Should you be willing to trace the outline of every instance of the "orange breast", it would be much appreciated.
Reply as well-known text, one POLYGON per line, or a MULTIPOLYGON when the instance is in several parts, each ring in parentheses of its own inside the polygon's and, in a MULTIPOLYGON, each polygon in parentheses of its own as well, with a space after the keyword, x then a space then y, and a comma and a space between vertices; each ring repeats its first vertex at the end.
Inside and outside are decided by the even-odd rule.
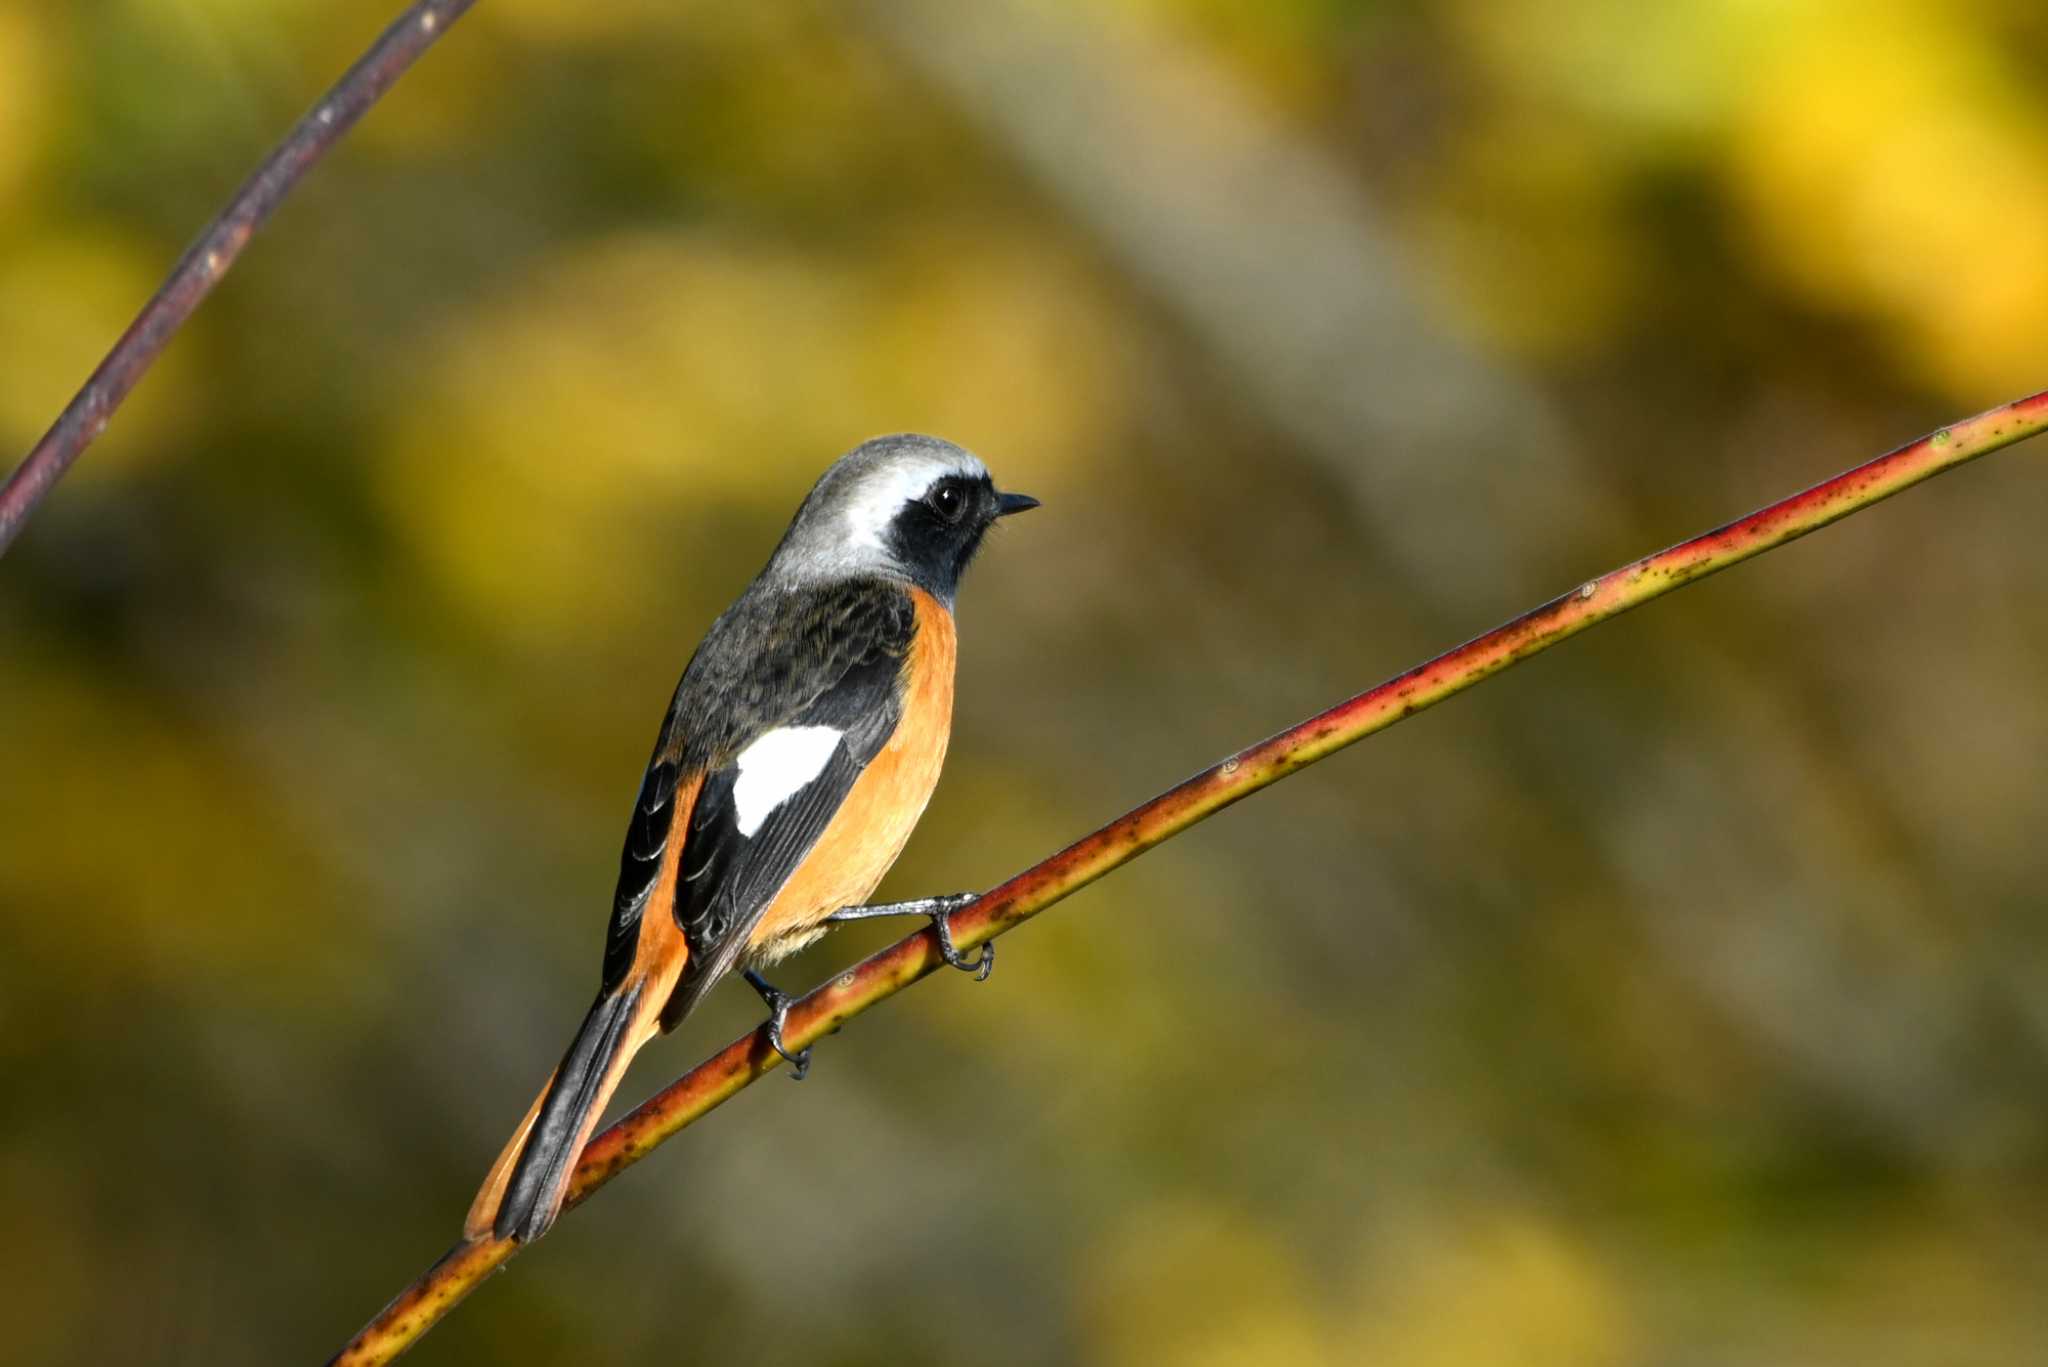
POLYGON ((902 717, 893 735, 864 771, 810 853, 763 914, 748 942, 747 960, 758 967, 803 947, 823 933, 822 918, 841 908, 864 903, 900 853, 929 800, 938 779, 949 739, 957 640, 950 612, 921 589, 910 589, 916 612, 916 629, 908 659, 902 717))

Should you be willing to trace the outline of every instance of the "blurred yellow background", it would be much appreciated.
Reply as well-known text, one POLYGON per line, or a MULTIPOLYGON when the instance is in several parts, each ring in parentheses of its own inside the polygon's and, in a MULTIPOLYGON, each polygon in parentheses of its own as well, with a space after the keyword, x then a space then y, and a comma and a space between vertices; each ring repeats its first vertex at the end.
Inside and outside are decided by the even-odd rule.
MULTIPOLYGON (((927 429, 967 444, 1046 509, 1003 530, 964 590, 960 714, 948 776, 886 895, 987 886, 1217 757, 1596 573, 2048 380, 2048 13, 2034 0, 1553 0, 1009 0, 720 5, 484 0, 299 191, 0 565, 0 1173, 10 1362, 284 1363, 318 1361, 453 1238, 472 1189, 588 1003, 627 806, 675 675, 830 458, 871 433, 927 429)), ((771 1078, 605 1191, 425 1341, 421 1363, 1756 1364, 1964 1367, 2048 1356, 2047 558, 2041 452, 2020 449, 1633 616, 1232 810, 1008 939, 989 985, 945 974, 827 1041, 803 1087, 771 1078)), ((335 0, 0 0, 0 444, 25 452, 189 238, 390 14, 335 0)), ((628 1078, 636 1100, 759 1016, 732 987, 628 1078)), ((841 932, 779 975, 805 986, 904 927, 841 932)))

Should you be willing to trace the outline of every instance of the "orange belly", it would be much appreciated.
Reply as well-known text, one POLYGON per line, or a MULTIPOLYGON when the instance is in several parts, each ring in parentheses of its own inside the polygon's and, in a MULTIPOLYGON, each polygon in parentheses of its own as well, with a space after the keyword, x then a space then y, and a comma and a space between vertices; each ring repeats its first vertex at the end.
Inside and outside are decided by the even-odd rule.
POLYGON ((804 947, 824 933, 823 918, 842 908, 864 903, 899 855, 935 789, 949 739, 957 642, 950 612, 921 589, 911 589, 918 622, 907 662, 902 716, 893 735, 866 768, 808 856, 763 913, 748 942, 745 960, 757 968, 804 947))

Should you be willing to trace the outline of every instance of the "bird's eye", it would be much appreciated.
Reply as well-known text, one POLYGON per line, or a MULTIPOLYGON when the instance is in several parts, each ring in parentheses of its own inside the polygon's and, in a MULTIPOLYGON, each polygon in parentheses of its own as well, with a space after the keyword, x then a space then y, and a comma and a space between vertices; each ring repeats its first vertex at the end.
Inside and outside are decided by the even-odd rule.
POLYGON ((928 505, 948 522, 958 522, 965 512, 967 500, 959 486, 949 483, 943 483, 932 489, 927 498, 928 505))

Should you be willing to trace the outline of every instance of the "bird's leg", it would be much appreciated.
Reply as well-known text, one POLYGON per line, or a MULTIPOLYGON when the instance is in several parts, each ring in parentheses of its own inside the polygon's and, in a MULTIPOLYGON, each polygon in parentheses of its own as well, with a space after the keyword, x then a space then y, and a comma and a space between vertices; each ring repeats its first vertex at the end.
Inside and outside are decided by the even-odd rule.
POLYGON ((768 1025, 768 1039, 772 1048, 793 1066, 792 1080, 801 1081, 807 1074, 812 1051, 808 1046, 794 1053, 785 1048, 783 1032, 792 998, 770 984, 752 969, 744 969, 743 975, 748 984, 759 994, 771 1013, 768 1025))
POLYGON ((994 940, 985 942, 978 957, 970 961, 954 945, 949 920, 951 915, 978 900, 980 893, 960 893, 901 902, 843 908, 829 915, 825 921, 834 924, 890 916, 918 915, 929 918, 938 936, 942 956, 947 964, 957 969, 974 972, 976 981, 984 981, 992 970, 995 948, 994 940))

